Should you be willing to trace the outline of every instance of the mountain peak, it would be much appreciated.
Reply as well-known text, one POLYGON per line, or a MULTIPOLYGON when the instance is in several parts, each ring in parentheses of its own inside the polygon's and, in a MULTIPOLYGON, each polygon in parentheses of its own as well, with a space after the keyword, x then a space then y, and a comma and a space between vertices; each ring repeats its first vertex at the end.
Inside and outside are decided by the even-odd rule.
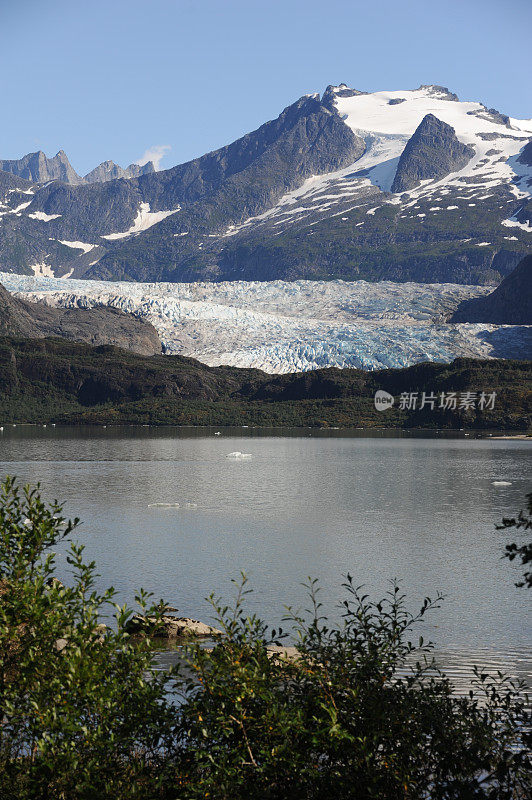
POLYGON ((64 150, 60 149, 53 158, 48 158, 42 150, 27 154, 20 159, 10 160, 0 160, 0 170, 17 176, 32 183, 44 183, 52 181, 59 181, 72 185, 87 183, 103 182, 119 178, 134 178, 147 174, 155 172, 155 165, 151 160, 144 165, 130 164, 125 170, 109 159, 103 162, 84 177, 79 176, 72 167, 64 150))
POLYGON ((145 174, 155 172, 155 166, 152 160, 143 165, 135 164, 131 164, 125 169, 121 167, 111 160, 106 160, 99 165, 84 176, 85 183, 94 183, 105 182, 121 178, 135 178, 145 174))
POLYGON ((462 169, 475 154, 474 148, 460 142, 453 127, 439 119, 434 114, 430 113, 425 115, 407 144, 400 158, 394 180, 391 187, 392 192, 399 193, 413 189, 421 180, 442 178, 451 172, 462 169))
POLYGON ((25 186, 22 177, 0 172, 0 233, 0 266, 17 272, 146 281, 346 279, 476 283, 491 283, 507 274, 530 248, 532 165, 532 120, 511 119, 511 130, 495 112, 475 101, 459 102, 447 88, 431 84, 418 89, 362 92, 343 83, 328 86, 323 94, 299 98, 273 119, 228 145, 190 161, 147 176, 154 166, 133 164, 125 169, 107 159, 81 181, 82 189, 64 185, 62 175, 45 175, 45 168, 67 169, 60 152, 53 160, 42 154, 30 154, 9 167, 13 172, 26 167, 33 182, 25 186))
POLYGON ((367 94, 366 92, 351 88, 346 83, 342 83, 338 85, 328 85, 325 90, 321 99, 322 104, 330 110, 335 110, 335 101, 339 98, 347 98, 367 94))
POLYGON ((17 160, 0 160, 0 169, 36 183, 42 183, 57 180, 74 185, 82 182, 81 178, 72 167, 64 151, 60 150, 53 158, 48 158, 43 150, 28 154, 17 160))
POLYGON ((417 91, 424 90, 430 94, 438 97, 438 99, 443 99, 455 102, 459 102, 459 98, 456 94, 451 92, 448 88, 440 85, 430 84, 420 85, 417 91))

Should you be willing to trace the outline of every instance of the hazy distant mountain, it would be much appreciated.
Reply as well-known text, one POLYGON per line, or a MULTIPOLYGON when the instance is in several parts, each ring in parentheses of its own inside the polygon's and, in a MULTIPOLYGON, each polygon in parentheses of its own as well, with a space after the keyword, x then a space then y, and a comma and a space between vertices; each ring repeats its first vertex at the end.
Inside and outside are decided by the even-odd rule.
POLYGON ((490 284, 504 279, 530 250, 532 226, 532 120, 515 120, 477 102, 460 102, 455 94, 440 86, 423 86, 416 90, 367 93, 343 85, 327 87, 325 94, 305 96, 284 110, 279 117, 225 147, 168 170, 113 181, 115 165, 102 165, 94 171, 99 182, 75 185, 56 182, 26 189, 26 194, 0 189, 0 270, 138 281, 355 279, 490 284))
POLYGON ((151 161, 141 166, 137 164, 132 164, 125 169, 116 164, 112 160, 103 162, 85 176, 83 180, 87 183, 103 182, 120 178, 134 178, 142 175, 151 173, 155 171, 155 164, 151 161))
POLYGON ((28 154, 17 160, 0 160, 0 170, 19 176, 31 182, 42 183, 56 180, 75 185, 81 183, 82 179, 73 169, 64 151, 60 150, 53 158, 49 158, 41 151, 28 154))
POLYGON ((0 170, 25 179, 31 184, 36 183, 45 183, 51 181, 58 181, 72 185, 87 183, 103 182, 120 178, 135 178, 155 171, 155 164, 151 160, 144 165, 132 164, 124 169, 110 160, 103 162, 83 177, 79 176, 72 167, 65 153, 61 150, 53 158, 49 158, 41 151, 29 154, 17 160, 0 160, 0 170))

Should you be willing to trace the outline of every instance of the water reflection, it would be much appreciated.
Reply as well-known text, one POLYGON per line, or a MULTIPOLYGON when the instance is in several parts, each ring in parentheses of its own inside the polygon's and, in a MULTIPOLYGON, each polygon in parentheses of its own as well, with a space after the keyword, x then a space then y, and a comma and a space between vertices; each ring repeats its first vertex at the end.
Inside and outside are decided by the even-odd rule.
MULTIPOLYGON (((210 620, 210 611, 203 599, 213 590, 230 597, 230 579, 245 569, 255 590, 248 605, 274 625, 282 619, 284 603, 305 607, 305 595, 300 583, 309 575, 320 577, 326 611, 335 617, 342 573, 350 572, 373 593, 382 593, 395 576, 415 603, 438 590, 447 595, 443 608, 430 618, 423 633, 444 653, 485 653, 504 660, 519 672, 530 670, 530 624, 527 592, 515 588, 516 568, 500 557, 507 535, 494 531, 494 523, 522 507, 530 483, 530 442, 412 435, 393 436, 382 430, 370 438, 363 432, 292 430, 281 436, 276 430, 225 429, 215 438, 214 429, 138 428, 39 428, 23 426, 5 429, 0 439, 0 474, 17 474, 22 481, 41 482, 46 497, 66 500, 66 513, 84 520, 76 537, 86 545, 87 556, 98 563, 100 588, 114 584, 121 600, 131 600, 140 585, 178 607, 183 615, 210 620), (226 454, 237 450, 253 453, 250 461, 229 461, 226 454), (159 508, 156 503, 180 503, 179 508, 159 508), (491 482, 503 479, 512 485, 498 488, 491 482)), ((61 553, 59 577, 66 577, 66 566, 61 553)))

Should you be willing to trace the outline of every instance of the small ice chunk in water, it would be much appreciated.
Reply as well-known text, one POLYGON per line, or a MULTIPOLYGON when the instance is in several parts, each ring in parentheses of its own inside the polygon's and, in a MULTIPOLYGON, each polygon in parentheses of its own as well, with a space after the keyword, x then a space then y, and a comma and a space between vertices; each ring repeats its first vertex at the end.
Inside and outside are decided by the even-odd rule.
POLYGON ((252 454, 240 452, 241 451, 235 451, 228 454, 227 454, 226 458, 237 460, 250 459, 252 458, 252 454))
POLYGON ((148 504, 149 509, 150 508, 156 507, 161 508, 179 508, 181 504, 177 503, 157 502, 148 504))
POLYGON ((492 481, 492 485, 497 486, 511 486, 512 484, 512 482, 506 481, 492 481))

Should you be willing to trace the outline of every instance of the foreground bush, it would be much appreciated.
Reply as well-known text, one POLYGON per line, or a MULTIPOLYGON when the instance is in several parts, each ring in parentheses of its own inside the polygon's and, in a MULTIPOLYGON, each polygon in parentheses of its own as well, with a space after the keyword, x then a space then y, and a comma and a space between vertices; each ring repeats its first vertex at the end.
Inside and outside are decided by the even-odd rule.
MULTIPOLYGON (((516 518, 503 518, 502 524, 495 526, 499 530, 505 530, 514 529, 523 533, 532 530, 532 493, 527 494, 527 513, 521 510, 516 518)), ((516 558, 520 560, 522 566, 526 566, 532 563, 532 542, 521 543, 517 544, 514 542, 506 545, 504 556, 512 561, 516 558)), ((528 567, 521 581, 515 584, 518 587, 532 588, 532 570, 528 567)))
MULTIPOLYGON (((185 664, 166 673, 154 672, 149 638, 133 643, 123 628, 132 612, 114 605, 112 589, 100 596, 94 589, 94 565, 84 563, 82 547, 70 546, 71 588, 54 581, 55 559, 50 550, 71 533, 77 521, 66 522, 59 505, 45 506, 37 492, 5 481, 0 502, 0 797, 24 800, 103 800, 217 798, 243 799, 400 798, 525 798, 531 793, 530 766, 525 748, 528 720, 518 694, 519 687, 502 677, 496 682, 479 673, 470 697, 456 699, 446 678, 434 668, 427 644, 409 642, 413 630, 439 601, 425 601, 418 615, 411 615, 397 586, 379 603, 372 602, 347 578, 342 624, 329 627, 321 616, 316 583, 309 584, 312 606, 308 621, 289 613, 295 650, 271 652, 272 643, 285 641, 282 632, 269 631, 258 618, 245 615, 246 582, 244 578, 232 609, 212 600, 223 635, 211 650, 197 644, 187 647, 185 664), (113 627, 101 629, 101 615, 114 613, 113 627)), ((138 597, 144 615, 161 615, 163 605, 148 608, 146 594, 138 597)))
POLYGON ((313 609, 311 625, 292 615, 299 638, 295 654, 273 656, 267 647, 267 630, 259 619, 242 615, 242 592, 232 611, 215 603, 219 623, 225 629, 225 640, 209 652, 196 646, 191 655, 197 683, 190 681, 182 713, 186 734, 185 760, 194 781, 189 795, 231 798, 447 798, 506 798, 529 797, 530 767, 520 732, 528 720, 513 683, 502 677, 495 681, 476 671, 475 689, 468 698, 453 698, 450 685, 429 657, 430 648, 421 638, 416 646, 408 641, 408 635, 434 605, 428 598, 416 617, 408 613, 397 585, 381 603, 372 602, 347 579, 342 626, 329 628, 320 616, 315 582, 309 585, 313 609))
MULTIPOLYGON (((70 534, 78 521, 66 522, 57 503, 47 508, 36 491, 25 488, 22 494, 9 478, 2 487, 0 498, 0 698, 0 798, 147 798, 142 786, 163 763, 171 720, 170 707, 160 702, 164 694, 164 676, 150 675, 152 659, 148 641, 133 647, 123 627, 131 613, 114 605, 112 588, 101 596, 94 589, 94 564, 83 561, 83 547, 71 546, 68 561, 72 569, 72 587, 66 587, 54 579, 55 557, 49 551, 70 534), (101 615, 115 613, 115 629, 101 627, 101 615)), ((139 597, 140 605, 146 607, 146 597, 139 597)))

